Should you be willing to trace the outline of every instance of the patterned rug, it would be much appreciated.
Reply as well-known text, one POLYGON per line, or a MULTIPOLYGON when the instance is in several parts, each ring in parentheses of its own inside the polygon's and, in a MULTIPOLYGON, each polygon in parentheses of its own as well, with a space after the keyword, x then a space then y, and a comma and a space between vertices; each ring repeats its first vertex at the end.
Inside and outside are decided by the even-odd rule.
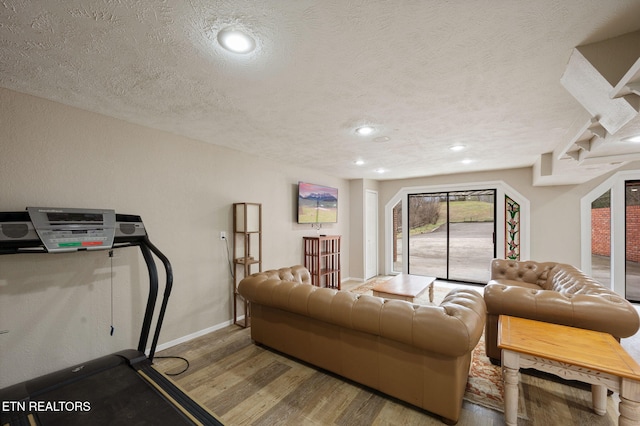
MULTIPOLYGON (((501 412, 504 412, 504 390, 502 378, 501 368, 492 364, 489 359, 485 354, 484 334, 472 353, 472 363, 464 397, 468 402, 501 412)), ((372 295, 372 287, 379 283, 390 279, 390 277, 379 277, 368 281, 350 291, 360 294, 367 294, 372 295)), ((434 304, 438 305, 449 292, 449 288, 438 287, 437 281, 434 288, 434 304)), ((520 389, 519 394, 518 413, 518 417, 528 420, 522 387, 519 383, 520 389)), ((428 295, 426 293, 417 299, 416 303, 429 305, 428 295)))

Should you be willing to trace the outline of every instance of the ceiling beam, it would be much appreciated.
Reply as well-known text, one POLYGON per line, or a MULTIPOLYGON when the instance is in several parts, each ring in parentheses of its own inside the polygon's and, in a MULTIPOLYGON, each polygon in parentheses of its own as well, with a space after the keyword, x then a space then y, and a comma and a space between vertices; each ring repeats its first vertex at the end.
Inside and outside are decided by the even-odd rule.
POLYGON ((640 153, 627 153, 625 154, 621 154, 602 156, 591 156, 583 158, 579 161, 581 165, 585 165, 610 163, 624 163, 632 161, 640 160, 640 153))

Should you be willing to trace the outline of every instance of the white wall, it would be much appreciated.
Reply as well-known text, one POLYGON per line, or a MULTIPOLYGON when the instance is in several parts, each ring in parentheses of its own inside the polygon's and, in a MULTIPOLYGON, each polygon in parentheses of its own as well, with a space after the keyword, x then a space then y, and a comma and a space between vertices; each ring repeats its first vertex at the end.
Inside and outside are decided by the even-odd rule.
MULTIPOLYGON (((30 206, 108 208, 142 217, 151 239, 172 261, 175 280, 160 343, 169 342, 230 321, 232 317, 232 284, 224 242, 219 239, 220 231, 232 232, 231 203, 245 201, 263 203, 263 253, 265 270, 302 263, 302 236, 316 234, 312 227, 295 224, 296 186, 299 180, 337 187, 340 195, 338 224, 323 226, 323 232, 343 235, 342 269, 349 272, 349 182, 304 168, 297 168, 55 103, 4 89, 0 90, 0 211, 20 211, 30 206)), ((0 331, 9 330, 0 336, 0 388, 30 378, 122 349, 136 347, 148 282, 145 266, 136 248, 118 250, 112 266, 106 252, 49 255, 29 254, 0 256, 0 331), (109 337, 113 281, 115 335, 109 337)))

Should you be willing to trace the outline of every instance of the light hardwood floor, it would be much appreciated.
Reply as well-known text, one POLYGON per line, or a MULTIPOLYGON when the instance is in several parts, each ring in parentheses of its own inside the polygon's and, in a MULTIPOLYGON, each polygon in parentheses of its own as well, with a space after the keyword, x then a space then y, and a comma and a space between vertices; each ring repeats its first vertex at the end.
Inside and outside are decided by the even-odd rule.
MULTIPOLYGON (((190 366, 186 372, 171 378, 180 386, 211 411, 226 425, 432 425, 442 424, 438 417, 367 388, 255 344, 250 340, 250 330, 233 325, 160 352, 158 356, 182 356, 189 360, 190 366)), ((519 418, 518 425, 617 425, 619 395, 608 396, 606 416, 599 416, 592 412, 590 392, 553 381, 522 374, 522 390, 525 400, 527 419, 519 418)), ((502 413, 464 401, 462 415, 457 425, 504 425, 504 418, 502 413)), ((157 370, 168 373, 178 372, 184 368, 184 361, 156 358, 155 363, 157 370)))

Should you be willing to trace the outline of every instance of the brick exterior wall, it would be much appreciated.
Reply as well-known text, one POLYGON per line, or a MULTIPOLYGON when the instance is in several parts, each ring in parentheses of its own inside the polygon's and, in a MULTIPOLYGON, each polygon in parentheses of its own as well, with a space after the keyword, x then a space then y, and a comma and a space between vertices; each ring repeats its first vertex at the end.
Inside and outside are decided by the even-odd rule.
POLYGON ((610 246, 611 242, 610 238, 611 216, 610 208, 597 208, 595 209, 591 209, 591 250, 592 254, 604 256, 610 256, 610 246))
POLYGON ((626 239, 627 261, 640 262, 640 206, 628 206, 626 213, 626 239))
MULTIPOLYGON (((606 256, 610 256, 610 229, 611 217, 610 208, 599 208, 591 210, 592 232, 592 254, 606 256)), ((627 261, 640 262, 640 206, 628 206, 626 214, 626 246, 627 250, 626 257, 627 261)))

